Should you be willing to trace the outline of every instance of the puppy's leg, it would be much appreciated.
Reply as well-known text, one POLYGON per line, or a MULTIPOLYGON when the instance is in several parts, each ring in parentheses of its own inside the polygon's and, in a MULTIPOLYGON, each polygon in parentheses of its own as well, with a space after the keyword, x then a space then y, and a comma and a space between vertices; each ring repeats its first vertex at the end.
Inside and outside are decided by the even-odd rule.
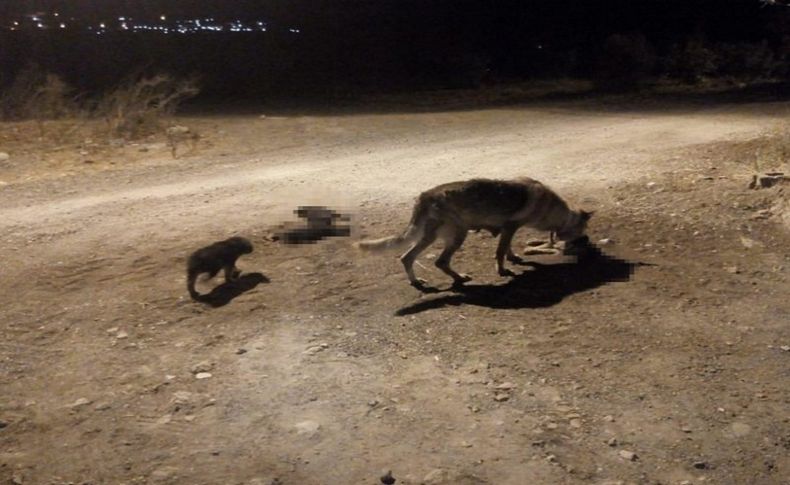
POLYGON ((409 280, 412 285, 416 287, 420 287, 425 285, 426 281, 416 277, 413 270, 413 265, 420 253, 433 243, 437 236, 438 224, 432 220, 425 223, 422 238, 405 253, 400 258, 403 264, 409 280))
POLYGON ((507 225, 502 229, 496 253, 496 265, 499 276, 514 276, 514 273, 504 267, 504 259, 507 254, 512 252, 510 247, 514 235, 518 227, 507 225))
POLYGON ((191 298, 197 300, 202 296, 195 290, 195 285, 198 273, 189 271, 187 277, 187 288, 191 298))
POLYGON ((455 285, 460 285, 472 279, 468 274, 459 274, 450 267, 450 261, 455 252, 458 250, 465 240, 467 233, 463 228, 455 227, 448 235, 444 237, 445 245, 444 249, 439 258, 435 261, 435 265, 446 274, 453 278, 455 285))
POLYGON ((224 266, 224 273, 225 281, 228 282, 232 281, 238 278, 241 272, 235 266, 235 262, 224 266))

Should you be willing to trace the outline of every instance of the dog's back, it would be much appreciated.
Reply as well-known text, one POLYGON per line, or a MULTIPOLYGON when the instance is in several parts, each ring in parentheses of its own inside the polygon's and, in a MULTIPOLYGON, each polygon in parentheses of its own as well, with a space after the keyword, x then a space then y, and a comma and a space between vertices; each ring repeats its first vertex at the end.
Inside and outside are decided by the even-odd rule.
POLYGON ((545 185, 535 180, 525 177, 520 179, 508 180, 476 179, 440 185, 423 193, 420 197, 420 203, 435 206, 438 217, 444 222, 450 222, 467 229, 484 229, 494 232, 508 223, 527 224, 540 224, 544 218, 554 220, 555 216, 564 217, 569 209, 564 201, 545 185))

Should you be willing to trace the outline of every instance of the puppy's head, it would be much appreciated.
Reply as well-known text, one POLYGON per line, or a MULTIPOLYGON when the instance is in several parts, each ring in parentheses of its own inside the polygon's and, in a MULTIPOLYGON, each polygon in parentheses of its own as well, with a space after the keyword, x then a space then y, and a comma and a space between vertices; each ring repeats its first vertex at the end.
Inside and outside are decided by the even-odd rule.
POLYGON ((253 252, 253 248, 252 244, 248 239, 241 237, 231 237, 228 241, 233 248, 240 254, 248 254, 253 252))

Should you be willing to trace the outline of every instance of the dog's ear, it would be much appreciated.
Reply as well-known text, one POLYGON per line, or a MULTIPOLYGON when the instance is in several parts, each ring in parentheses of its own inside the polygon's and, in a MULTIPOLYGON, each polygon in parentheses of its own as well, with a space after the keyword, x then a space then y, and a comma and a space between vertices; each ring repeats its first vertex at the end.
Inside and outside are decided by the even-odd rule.
POLYGON ((580 211, 582 220, 587 221, 591 218, 594 213, 594 211, 588 211, 582 210, 580 211))

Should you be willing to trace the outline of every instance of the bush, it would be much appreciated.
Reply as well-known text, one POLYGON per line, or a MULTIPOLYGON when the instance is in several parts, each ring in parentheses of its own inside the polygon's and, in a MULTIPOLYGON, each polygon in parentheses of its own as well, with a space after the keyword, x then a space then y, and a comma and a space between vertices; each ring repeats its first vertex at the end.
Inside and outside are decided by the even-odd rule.
POLYGON ((694 84, 700 82, 703 78, 712 74, 716 71, 717 65, 717 57, 714 51, 707 47, 704 42, 698 39, 694 39, 689 41, 682 45, 677 45, 673 47, 671 52, 666 61, 666 68, 669 75, 675 77, 682 79, 685 83, 694 84))
POLYGON ((72 88, 57 75, 45 72, 36 65, 30 65, 20 70, 8 87, 4 89, 0 101, 0 118, 12 120, 33 119, 39 120, 56 119, 75 115, 79 110, 77 99, 72 88))
POLYGON ((152 76, 134 76, 104 96, 93 111, 98 115, 106 119, 111 136, 127 139, 135 139, 161 130, 160 122, 161 116, 172 114, 180 103, 198 94, 199 90, 195 79, 177 79, 164 73, 152 76))
POLYGON ((760 78, 770 78, 780 73, 781 63, 767 43, 761 43, 722 44, 718 48, 718 74, 737 77, 747 77, 751 79, 760 78))
POLYGON ((597 63, 596 78, 599 87, 607 89, 632 89, 637 87, 651 75, 655 65, 656 58, 652 48, 643 34, 639 33, 615 34, 607 38, 597 63))

